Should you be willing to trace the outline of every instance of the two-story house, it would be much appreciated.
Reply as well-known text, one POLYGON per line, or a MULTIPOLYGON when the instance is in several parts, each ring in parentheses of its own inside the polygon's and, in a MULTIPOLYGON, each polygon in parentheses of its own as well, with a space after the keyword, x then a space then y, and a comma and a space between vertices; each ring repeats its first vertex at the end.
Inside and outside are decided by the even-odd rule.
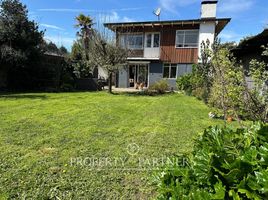
POLYGON ((192 71, 192 65, 197 62, 198 64, 201 42, 209 40, 212 44, 215 38, 231 20, 230 18, 216 18, 217 1, 203 1, 201 5, 201 19, 162 21, 133 22, 121 23, 104 23, 105 26, 116 33, 117 40, 120 46, 125 46, 132 51, 128 59, 128 65, 125 69, 120 70, 116 77, 116 86, 121 88, 134 87, 135 83, 142 83, 147 87, 159 80, 166 79, 172 88, 176 88, 176 80, 179 76, 192 71))

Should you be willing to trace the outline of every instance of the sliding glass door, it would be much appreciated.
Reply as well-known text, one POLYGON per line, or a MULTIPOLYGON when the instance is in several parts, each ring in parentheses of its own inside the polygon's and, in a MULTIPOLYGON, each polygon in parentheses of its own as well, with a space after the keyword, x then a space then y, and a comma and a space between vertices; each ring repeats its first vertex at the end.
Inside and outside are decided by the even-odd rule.
POLYGON ((136 83, 137 84, 139 85, 142 84, 143 84, 144 87, 147 87, 148 83, 148 64, 132 64, 130 65, 129 66, 129 87, 134 87, 136 83))

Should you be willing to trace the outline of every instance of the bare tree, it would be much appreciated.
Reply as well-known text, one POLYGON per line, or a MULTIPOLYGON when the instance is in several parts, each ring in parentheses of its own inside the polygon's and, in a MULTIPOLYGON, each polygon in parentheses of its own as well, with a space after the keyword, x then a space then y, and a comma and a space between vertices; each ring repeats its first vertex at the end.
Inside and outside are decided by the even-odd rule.
POLYGON ((117 73, 118 71, 126 66, 127 66, 127 61, 128 53, 129 53, 127 49, 122 47, 117 43, 115 38, 110 36, 105 30, 102 32, 95 30, 91 41, 92 43, 91 47, 90 56, 93 62, 97 65, 102 68, 108 73, 109 93, 112 93, 112 80, 113 74, 117 73))

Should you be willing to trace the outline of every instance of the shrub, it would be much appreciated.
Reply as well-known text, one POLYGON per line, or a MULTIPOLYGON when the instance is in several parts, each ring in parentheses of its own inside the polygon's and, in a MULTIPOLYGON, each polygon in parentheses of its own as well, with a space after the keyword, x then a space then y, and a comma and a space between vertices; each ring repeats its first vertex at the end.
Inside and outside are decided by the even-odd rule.
POLYGON ((191 95, 192 94, 193 86, 191 79, 192 78, 192 74, 187 74, 182 76, 181 76, 176 80, 177 86, 178 89, 185 92, 187 95, 191 95))
POLYGON ((159 81, 154 84, 150 86, 148 90, 150 91, 154 90, 158 93, 160 94, 164 94, 165 92, 169 90, 169 86, 167 81, 165 80, 161 80, 159 81))
POLYGON ((190 156, 184 158, 188 160, 186 165, 181 165, 172 170, 166 170, 156 177, 160 195, 158 199, 268 199, 268 126, 258 123, 247 129, 242 129, 232 130, 227 128, 211 127, 204 131, 204 133, 196 140, 194 150, 190 156))

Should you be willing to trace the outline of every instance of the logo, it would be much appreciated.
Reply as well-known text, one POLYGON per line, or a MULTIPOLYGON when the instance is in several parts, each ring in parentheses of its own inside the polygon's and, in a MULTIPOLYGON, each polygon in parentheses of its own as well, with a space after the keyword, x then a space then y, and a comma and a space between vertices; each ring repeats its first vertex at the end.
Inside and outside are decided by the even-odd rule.
POLYGON ((137 155, 139 152, 140 148, 137 144, 133 143, 131 145, 130 143, 127 147, 127 153, 132 156, 137 155))

